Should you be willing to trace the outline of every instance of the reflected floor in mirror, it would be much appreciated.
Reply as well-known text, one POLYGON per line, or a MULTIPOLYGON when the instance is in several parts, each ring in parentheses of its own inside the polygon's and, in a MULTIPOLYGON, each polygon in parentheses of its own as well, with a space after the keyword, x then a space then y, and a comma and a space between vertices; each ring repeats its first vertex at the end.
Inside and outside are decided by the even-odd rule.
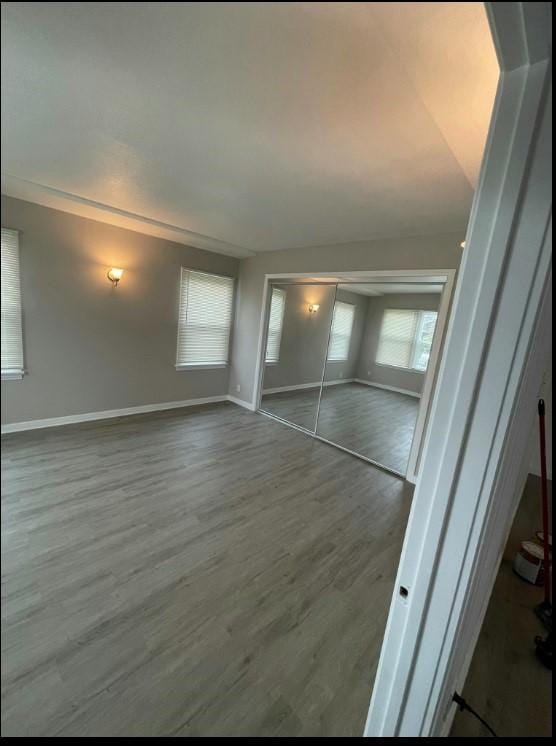
POLYGON ((263 395, 260 408, 264 411, 313 432, 315 428, 320 391, 320 386, 297 390, 285 391, 263 395))
MULTIPOLYGON (((408 395, 358 383, 350 383, 328 386, 323 391, 317 433, 323 437, 400 473, 405 473, 411 447, 420 399, 408 395)), ((318 388, 312 388, 264 395, 261 408, 283 419, 313 430, 319 392, 318 388)))
POLYGON ((405 474, 410 452, 419 406, 419 399, 408 395, 358 383, 349 383, 324 387, 318 419, 317 434, 329 440, 398 472, 405 474))

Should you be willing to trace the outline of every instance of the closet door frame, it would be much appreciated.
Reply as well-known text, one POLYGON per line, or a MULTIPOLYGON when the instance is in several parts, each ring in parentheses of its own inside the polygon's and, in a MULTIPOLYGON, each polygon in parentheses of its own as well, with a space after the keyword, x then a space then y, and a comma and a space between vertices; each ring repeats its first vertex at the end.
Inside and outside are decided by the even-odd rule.
MULTIPOLYGON (((274 273, 265 275, 263 289, 263 299, 259 330, 257 362, 255 373, 253 410, 284 423, 376 466, 405 479, 414 485, 416 482, 422 445, 431 407, 440 354, 450 311, 456 273, 456 269, 406 269, 402 270, 381 270, 304 273, 274 273), (399 282, 403 279, 410 282, 413 277, 422 283, 437 283, 443 285, 434 340, 429 364, 425 376, 416 425, 409 456, 407 472, 403 474, 370 459, 318 435, 316 431, 318 420, 318 410, 314 431, 309 430, 274 415, 261 408, 265 362, 267 328, 270 311, 271 289, 273 284, 293 284, 332 285, 367 282, 399 282)), ((319 409, 326 366, 326 354, 323 367, 319 397, 319 409)))

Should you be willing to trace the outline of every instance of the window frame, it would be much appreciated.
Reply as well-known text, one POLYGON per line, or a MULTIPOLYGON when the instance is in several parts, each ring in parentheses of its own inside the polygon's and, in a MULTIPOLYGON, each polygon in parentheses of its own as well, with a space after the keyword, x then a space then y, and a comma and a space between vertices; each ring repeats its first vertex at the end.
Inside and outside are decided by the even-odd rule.
POLYGON ((202 270, 181 266, 180 273, 178 296, 178 310, 176 344, 176 359, 175 368, 177 372, 200 370, 208 370, 225 369, 229 367, 232 332, 234 323, 236 298, 236 277, 230 275, 202 270), (227 341, 227 358, 225 362, 212 362, 188 363, 179 362, 180 336, 183 332, 181 326, 182 297, 183 279, 185 273, 189 273, 230 280, 232 289, 232 296, 230 314, 230 322, 227 341))
POLYGON ((391 307, 384 310, 383 319, 388 311, 399 311, 417 314, 417 321, 415 327, 415 333, 412 339, 409 358, 411 362, 410 366, 397 365, 390 363, 379 362, 377 359, 381 338, 381 332, 379 335, 374 364, 381 367, 421 374, 422 375, 426 374, 429 365, 424 369, 415 367, 415 362, 418 338, 423 322, 423 317, 427 314, 435 313, 435 325, 429 353, 429 361, 436 333, 439 315, 438 310, 430 309, 398 308, 391 307))
POLYGON ((15 254, 17 266, 17 279, 18 291, 17 298, 19 305, 19 342, 21 362, 21 367, 17 368, 0 368, 0 381, 8 381, 21 380, 27 372, 25 368, 24 336, 23 323, 23 301, 21 285, 21 258, 20 235, 20 231, 3 226, 1 226, 2 232, 12 234, 15 238, 15 254))
POLYGON ((438 321, 438 311, 432 310, 421 310, 419 313, 415 336, 413 341, 411 361, 412 365, 411 370, 425 374, 429 364, 432 347, 438 321), (423 332, 423 326, 425 322, 425 317, 430 314, 434 314, 434 327, 428 353, 427 364, 424 369, 416 366, 417 355, 419 347, 419 339, 423 332))

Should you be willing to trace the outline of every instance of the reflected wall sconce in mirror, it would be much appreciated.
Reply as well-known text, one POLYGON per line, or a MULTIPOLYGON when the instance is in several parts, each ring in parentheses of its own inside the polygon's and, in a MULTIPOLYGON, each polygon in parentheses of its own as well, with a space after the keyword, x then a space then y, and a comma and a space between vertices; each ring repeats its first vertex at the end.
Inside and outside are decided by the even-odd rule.
POLYGON ((321 305, 312 303, 313 304, 309 304, 308 309, 310 314, 316 314, 318 311, 321 305))
POLYGON ((108 279, 112 282, 114 288, 117 286, 123 275, 124 271, 123 269, 113 267, 108 270, 107 275, 108 279))

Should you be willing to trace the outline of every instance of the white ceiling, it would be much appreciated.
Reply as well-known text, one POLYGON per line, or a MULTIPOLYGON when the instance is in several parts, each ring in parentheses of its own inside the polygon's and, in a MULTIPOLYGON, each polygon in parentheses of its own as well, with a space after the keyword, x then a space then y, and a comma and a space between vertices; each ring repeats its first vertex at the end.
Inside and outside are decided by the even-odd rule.
POLYGON ((339 284, 338 287, 343 290, 366 296, 380 296, 392 294, 441 294, 444 284, 429 284, 414 282, 416 283, 369 283, 339 284))
POLYGON ((5 193, 208 249, 239 255, 276 249, 353 242, 374 238, 456 232, 464 235, 499 73, 483 3, 150 3, 101 3, 3 2, 2 7, 2 188, 5 193))

